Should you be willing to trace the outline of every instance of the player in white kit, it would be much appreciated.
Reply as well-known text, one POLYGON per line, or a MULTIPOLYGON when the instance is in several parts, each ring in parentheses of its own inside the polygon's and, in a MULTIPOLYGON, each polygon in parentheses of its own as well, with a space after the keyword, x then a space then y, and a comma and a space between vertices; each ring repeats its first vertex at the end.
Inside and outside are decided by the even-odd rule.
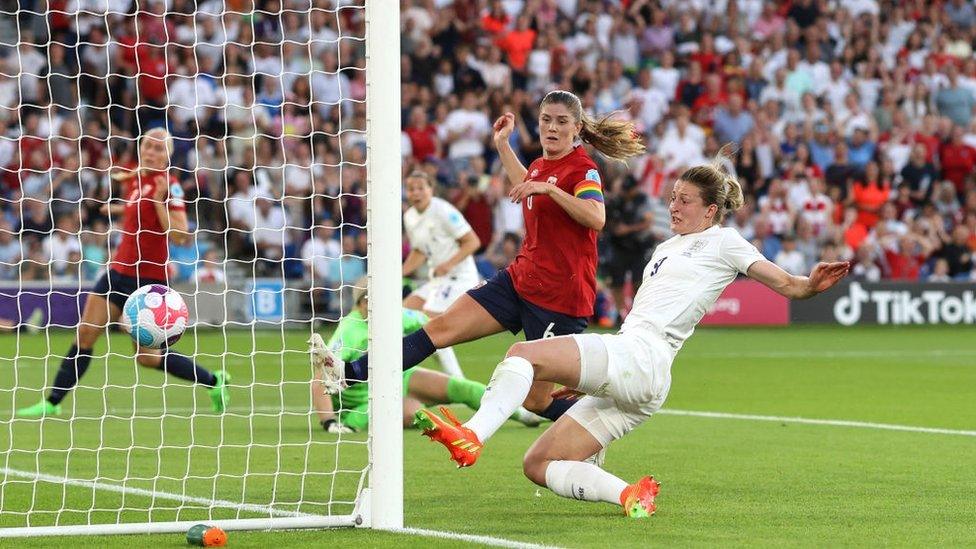
MULTIPOLYGON (((411 206, 403 215, 404 228, 412 250, 403 264, 403 276, 409 276, 426 262, 429 280, 407 297, 403 304, 406 308, 423 311, 427 316, 432 318, 442 313, 462 295, 481 281, 472 255, 480 246, 480 240, 462 214, 450 203, 433 195, 433 185, 425 172, 413 172, 406 178, 406 197, 411 206)), ((464 377, 452 348, 437 349, 437 357, 445 372, 453 376, 464 377)))
POLYGON ((514 344, 494 372, 478 411, 468 423, 447 422, 428 410, 418 411, 417 420, 427 435, 447 446, 459 466, 471 466, 480 454, 483 444, 521 403, 534 380, 550 381, 564 385, 560 396, 581 395, 581 399, 531 446, 524 458, 523 469, 528 479, 566 498, 621 504, 626 515, 640 518, 654 513, 659 484, 648 475, 632 485, 584 460, 632 430, 662 407, 671 385, 671 363, 694 328, 722 292, 741 272, 789 298, 805 299, 830 288, 849 272, 849 262, 817 264, 809 276, 792 276, 765 258, 733 229, 720 226, 724 216, 743 205, 740 184, 717 163, 685 170, 674 186, 669 207, 673 237, 658 246, 643 273, 643 282, 636 296, 633 308, 618 334, 580 334, 514 344))

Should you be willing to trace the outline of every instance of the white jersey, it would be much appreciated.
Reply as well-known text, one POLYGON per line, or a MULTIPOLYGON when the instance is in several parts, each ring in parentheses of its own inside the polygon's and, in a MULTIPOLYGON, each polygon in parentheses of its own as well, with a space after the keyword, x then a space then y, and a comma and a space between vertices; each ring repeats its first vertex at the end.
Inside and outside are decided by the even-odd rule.
POLYGON ((634 304, 621 329, 621 334, 650 335, 666 340, 675 354, 692 334, 696 325, 715 302, 726 287, 741 273, 745 274, 753 263, 765 259, 757 249, 732 228, 713 226, 704 231, 685 235, 677 235, 658 245, 644 271, 642 284, 634 299, 634 304))
MULTIPOLYGON (((413 206, 404 213, 403 220, 407 235, 412 248, 416 249, 427 257, 427 264, 432 274, 434 268, 454 256, 460 248, 458 240, 473 229, 460 212, 452 205, 441 198, 433 197, 427 209, 420 213, 413 206)), ((472 256, 468 256, 452 269, 445 277, 451 279, 461 281, 472 281, 471 286, 478 281, 478 272, 472 256)))

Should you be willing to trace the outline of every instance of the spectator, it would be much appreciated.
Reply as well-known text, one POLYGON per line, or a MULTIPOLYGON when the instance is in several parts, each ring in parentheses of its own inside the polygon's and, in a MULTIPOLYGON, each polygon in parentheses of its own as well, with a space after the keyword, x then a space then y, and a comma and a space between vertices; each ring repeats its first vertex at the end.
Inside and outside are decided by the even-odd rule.
POLYGON ((919 279, 921 268, 931 252, 930 245, 925 239, 917 235, 910 233, 898 238, 897 249, 885 249, 885 256, 888 267, 886 278, 893 280, 915 281, 919 279))
POLYGON ((976 168, 976 149, 963 142, 964 130, 959 126, 953 126, 951 136, 951 140, 942 146, 939 152, 939 156, 942 166, 942 178, 952 182, 958 193, 964 193, 966 178, 972 174, 976 168))
POLYGON ((644 128, 651 129, 659 123, 668 109, 668 97, 653 85, 651 69, 645 68, 639 72, 636 86, 630 90, 630 99, 639 105, 639 118, 644 128))
POLYGON ((862 169, 874 158, 876 150, 876 139, 874 130, 866 125, 855 125, 853 128, 853 134, 848 143, 848 158, 850 162, 854 167, 862 169))
POLYGON ((955 278, 964 275, 968 275, 969 271, 974 267, 973 260, 973 252, 969 246, 970 232, 969 228, 964 225, 958 225, 953 230, 951 236, 951 241, 945 243, 942 247, 936 254, 941 260, 946 262, 947 271, 948 277, 955 278))
POLYGON ((18 265, 21 260, 22 249, 20 243, 14 238, 14 234, 11 226, 6 220, 0 219, 0 280, 16 280, 18 275, 18 265))
POLYGON ((280 262, 283 257, 285 242, 285 232, 286 222, 285 213, 281 203, 263 195, 258 195, 255 200, 256 210, 255 208, 253 226, 249 227, 254 248, 256 258, 265 261, 258 261, 258 272, 264 275, 273 274, 274 264, 280 262))
POLYGON ((868 163, 864 173, 863 180, 853 183, 849 194, 858 211, 858 222, 869 229, 877 223, 882 206, 887 202, 891 195, 891 188, 889 180, 879 181, 880 173, 877 163, 872 161, 868 163))
POLYGON ((97 220, 93 222, 90 230, 83 230, 80 237, 82 248, 82 261, 81 272, 83 280, 94 281, 102 274, 109 262, 108 233, 108 225, 102 220, 97 220))
POLYGON ((782 248, 777 254, 774 262, 779 266, 791 274, 798 275, 809 272, 803 254, 797 248, 797 243, 794 235, 788 234, 783 237, 782 242, 782 248))
POLYGON ((701 163, 704 159, 705 133, 701 128, 690 121, 688 110, 682 107, 673 123, 666 131, 664 137, 659 144, 657 153, 663 161, 665 171, 669 173, 678 172, 682 169, 701 163))
POLYGON ((638 179, 628 174, 621 182, 619 194, 607 204, 607 213, 611 259, 609 267, 612 290, 617 309, 621 315, 621 319, 626 316, 630 304, 643 279, 643 272, 654 246, 654 238, 652 230, 653 216, 650 207, 650 198, 638 187, 638 179), (630 292, 624 292, 629 276, 630 292))
POLYGON ((874 259, 874 248, 869 245, 865 244, 857 248, 856 257, 856 262, 852 268, 851 273, 855 279, 867 282, 877 282, 881 280, 881 270, 876 263, 874 259))
POLYGON ((491 125, 486 113, 478 107, 478 100, 474 92, 468 91, 463 96, 461 107, 451 112, 448 116, 443 125, 438 127, 438 136, 448 147, 448 158, 452 162, 454 170, 461 171, 469 168, 472 158, 483 155, 485 151, 485 143, 491 131, 491 125))
POLYGON ((48 266, 51 277, 65 278, 73 269, 77 281, 77 269, 81 259, 80 255, 82 248, 78 233, 79 229, 76 221, 68 216, 59 219, 56 227, 52 233, 44 239, 42 246, 44 262, 48 266))
MULTIPOLYGON (((485 252, 492 239, 493 218, 492 213, 494 198, 489 196, 490 176, 467 175, 462 178, 461 183, 450 202, 460 211, 469 224, 481 243, 480 247, 474 254, 479 255, 485 252)), ((476 159, 476 165, 484 163, 480 159, 476 159)), ((485 171, 476 169, 474 173, 485 171)))
POLYGON ((951 281, 950 270, 949 264, 945 258, 937 258, 935 262, 931 273, 927 278, 927 282, 947 282, 951 281))
POLYGON ((976 101, 971 90, 960 87, 958 69, 954 63, 948 63, 945 69, 945 73, 948 80, 948 85, 937 92, 934 99, 935 104, 941 114, 948 117, 954 124, 963 128, 968 127, 973 115, 973 111, 976 101))
POLYGON ((719 141, 724 143, 729 142, 739 143, 754 127, 754 120, 751 114, 743 110, 743 97, 737 94, 730 95, 727 107, 720 107, 715 110, 714 133, 719 141))
MULTIPOLYGON (((812 140, 808 141, 808 146, 810 150, 811 159, 821 170, 825 172, 831 167, 834 162, 835 146, 830 139, 830 129, 827 123, 819 123, 814 125, 813 131, 814 135, 812 140)), ((845 162, 849 160, 849 151, 845 144, 844 152, 845 154, 845 162)), ((827 180, 836 185, 836 181, 827 180)))
POLYGON ((326 225, 318 225, 313 230, 312 237, 305 241, 301 250, 301 257, 305 268, 306 278, 312 285, 312 294, 313 314, 317 311, 324 312, 330 310, 331 294, 340 287, 336 283, 334 266, 340 262, 343 251, 341 244, 334 236, 334 228, 326 225))
POLYGON ((926 159, 926 147, 922 144, 917 144, 913 146, 909 161, 902 169, 900 174, 904 184, 908 185, 911 200, 914 205, 919 206, 930 201, 938 174, 934 165, 926 159))
POLYGON ((513 74, 519 85, 524 85, 526 78, 526 63, 537 35, 536 31, 530 28, 530 21, 528 15, 520 15, 516 20, 515 28, 501 37, 497 44, 505 53, 513 74))
POLYGON ((218 251, 213 248, 209 248, 204 254, 195 272, 195 279, 198 284, 214 284, 221 285, 226 282, 225 261, 222 260, 218 251))

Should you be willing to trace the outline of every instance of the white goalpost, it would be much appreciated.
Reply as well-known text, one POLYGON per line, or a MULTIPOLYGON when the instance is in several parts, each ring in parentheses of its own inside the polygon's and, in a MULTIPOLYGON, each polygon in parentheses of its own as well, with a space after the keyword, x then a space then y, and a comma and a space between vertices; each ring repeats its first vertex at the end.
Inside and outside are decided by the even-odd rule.
POLYGON ((184 532, 197 523, 211 524, 227 531, 346 527, 403 529, 400 27, 399 2, 393 0, 24 0, 0 8, 0 246, 11 239, 23 252, 14 261, 0 255, 0 538, 184 532), (139 138, 154 127, 167 127, 175 145, 169 170, 180 182, 192 236, 188 244, 171 243, 165 283, 181 293, 190 311, 191 325, 173 349, 201 368, 229 377, 229 405, 218 411, 207 386, 166 371, 140 366, 130 338, 113 324, 103 326, 86 370, 77 368, 77 385, 44 416, 20 413, 50 395, 95 282, 110 269, 124 231, 124 214, 109 212, 132 196, 111 174, 141 165, 139 138), (317 402, 307 342, 314 331, 328 341, 342 316, 355 309, 352 296, 363 289, 368 293, 368 346, 369 382, 361 408, 333 398, 332 412, 317 402), (327 418, 368 413, 368 430, 338 434, 326 430, 327 418))

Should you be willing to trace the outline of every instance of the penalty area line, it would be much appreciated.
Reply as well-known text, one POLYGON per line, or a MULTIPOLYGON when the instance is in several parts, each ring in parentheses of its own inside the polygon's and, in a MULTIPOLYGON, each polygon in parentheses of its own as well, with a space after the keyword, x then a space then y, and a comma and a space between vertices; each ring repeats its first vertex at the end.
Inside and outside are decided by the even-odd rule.
POLYGON ((891 424, 847 420, 825 419, 819 419, 796 417, 757 415, 671 409, 661 409, 656 414, 667 415, 739 420, 787 423, 799 424, 858 428, 907 432, 976 437, 976 431, 891 424))
POLYGON ((194 504, 214 508, 222 508, 268 515, 274 517, 315 517, 319 515, 276 509, 265 505, 240 503, 227 500, 213 499, 139 488, 123 486, 96 481, 75 479, 35 472, 18 470, 0 466, 0 475, 19 478, 39 482, 44 482, 111 492, 127 495, 175 501, 186 504, 194 504))
POLYGON ((503 539, 489 536, 457 533, 447 531, 433 530, 414 528, 397 528, 386 531, 394 533, 463 541, 487 546, 502 547, 514 549, 556 549, 555 546, 549 546, 503 539))

